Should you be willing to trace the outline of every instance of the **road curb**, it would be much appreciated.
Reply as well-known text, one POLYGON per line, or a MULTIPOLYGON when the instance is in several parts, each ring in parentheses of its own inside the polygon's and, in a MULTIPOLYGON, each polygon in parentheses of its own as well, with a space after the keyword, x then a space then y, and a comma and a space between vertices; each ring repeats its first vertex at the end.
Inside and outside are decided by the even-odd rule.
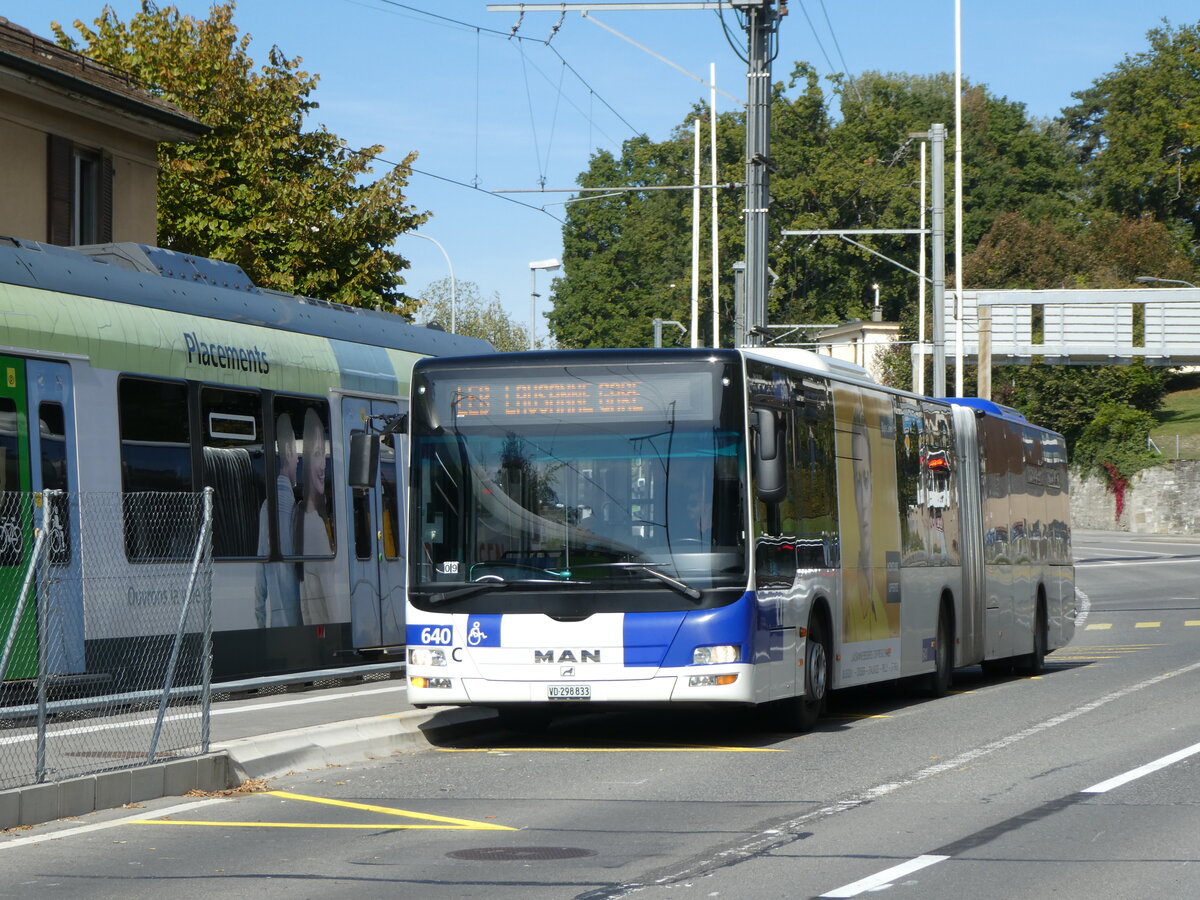
POLYGON ((0 830, 38 825, 55 820, 165 797, 181 796, 193 790, 213 792, 236 787, 247 780, 273 778, 293 772, 356 763, 478 732, 497 721, 492 709, 447 707, 364 718, 267 734, 214 744, 208 754, 0 791, 0 830))
POLYGON ((446 708, 409 711, 393 715, 377 716, 239 739, 214 745, 213 750, 227 755, 229 762, 230 788, 250 779, 274 778, 288 773, 364 761, 385 756, 400 750, 426 746, 433 740, 451 738, 457 733, 470 730, 496 719, 494 710, 473 708, 446 708))

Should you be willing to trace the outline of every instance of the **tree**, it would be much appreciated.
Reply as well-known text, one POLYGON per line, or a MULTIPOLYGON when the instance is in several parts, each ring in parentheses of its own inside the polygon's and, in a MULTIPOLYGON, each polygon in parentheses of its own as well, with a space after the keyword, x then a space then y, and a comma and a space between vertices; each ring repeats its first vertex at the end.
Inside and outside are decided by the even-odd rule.
POLYGON ((1196 154, 1200 127, 1200 23, 1172 28, 1165 24, 1148 32, 1149 50, 1126 57, 1112 71, 1096 80, 1090 88, 1072 95, 1080 102, 1063 112, 1079 154, 1100 201, 1115 212, 1135 217, 1148 214, 1162 222, 1186 222, 1193 240, 1200 239, 1200 208, 1194 200, 1200 192, 1200 155, 1196 154))
MULTIPOLYGON (((872 284, 881 284, 885 317, 896 318, 915 302, 916 286, 912 276, 863 250, 830 238, 783 239, 780 231, 822 228, 913 228, 919 219, 918 158, 910 133, 927 130, 931 122, 953 120, 953 79, 948 75, 918 76, 869 72, 851 80, 834 79, 832 97, 826 98, 810 65, 797 64, 788 83, 774 85, 772 104, 772 206, 769 265, 776 276, 769 299, 769 318, 772 323, 823 323, 868 316, 873 300, 872 284), (840 119, 829 112, 833 100, 840 104, 840 119)), ((564 277, 557 281, 551 328, 567 346, 649 346, 653 317, 685 319, 690 307, 690 195, 686 192, 644 191, 572 204, 564 231, 564 277)), ((981 87, 968 87, 964 121, 965 192, 970 199, 964 229, 968 249, 1005 210, 1069 220, 1079 188, 1076 170, 1063 128, 1030 120, 1022 104, 994 97, 981 87)), ((703 112, 694 110, 669 139, 657 143, 644 135, 626 142, 620 155, 598 152, 578 181, 583 187, 685 185, 691 183, 692 119, 703 112)), ((744 115, 727 113, 718 119, 718 181, 743 181, 744 115)), ((721 258, 727 266, 744 255, 741 191, 722 191, 719 203, 721 258)), ((910 236, 872 236, 869 245, 893 259, 916 259, 916 239, 910 236)), ((732 277, 721 275, 722 332, 732 326, 732 277)), ((710 275, 703 265, 700 292, 704 327, 709 320, 710 275)), ((709 259, 707 228, 701 238, 701 259, 709 259)))
MULTIPOLYGON (((493 293, 491 300, 484 301, 477 283, 457 280, 453 297, 455 330, 458 334, 487 340, 500 352, 528 350, 529 342, 527 329, 513 321, 501 305, 498 293, 493 293)), ((448 278, 431 283, 420 295, 415 315, 416 324, 434 325, 448 330, 451 322, 451 282, 448 278)))
POLYGON ((240 35, 233 23, 234 1, 213 4, 208 19, 198 19, 144 0, 140 11, 123 23, 110 6, 90 26, 74 21, 81 42, 74 41, 57 22, 52 25, 58 43, 126 72, 157 95, 181 107, 213 129, 194 144, 159 145, 159 244, 170 249, 235 262, 260 286, 351 304, 405 310, 411 301, 398 290, 407 261, 390 248, 396 236, 425 222, 429 214, 415 212, 403 197, 415 152, 374 182, 363 182, 382 146, 353 149, 322 126, 307 130, 305 121, 318 105, 311 97, 319 78, 300 69, 301 58, 288 58, 275 46, 259 69, 247 53, 251 35, 240 35))

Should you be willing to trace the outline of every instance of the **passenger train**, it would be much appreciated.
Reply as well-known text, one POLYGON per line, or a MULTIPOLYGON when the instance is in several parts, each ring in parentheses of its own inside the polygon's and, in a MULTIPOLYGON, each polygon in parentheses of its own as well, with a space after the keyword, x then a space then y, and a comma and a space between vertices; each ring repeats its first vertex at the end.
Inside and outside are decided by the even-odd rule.
MULTIPOLYGON (((348 479, 347 451, 355 434, 386 431, 406 412, 411 367, 422 357, 491 352, 487 342, 408 324, 398 315, 293 296, 257 287, 238 266, 132 243, 70 248, 0 237, 0 491, 13 495, 53 488, 86 494, 188 493, 214 486, 213 579, 214 677, 218 680, 342 665, 404 644, 404 442, 385 439, 371 485, 353 487, 348 479)), ((65 610, 65 621, 82 623, 68 634, 60 674, 82 672, 94 647, 142 639, 145 606, 161 600, 138 592, 139 566, 162 555, 153 542, 170 541, 170 524, 142 522, 127 506, 114 570, 129 582, 119 609, 65 610)), ((27 560, 33 522, 18 522, 24 547, 0 557, 0 575, 27 560)), ((10 630, 16 591, 0 594, 0 638, 10 630)), ((32 677, 28 653, 6 679, 32 677)), ((65 530, 76 541, 89 537, 74 521, 65 530)))

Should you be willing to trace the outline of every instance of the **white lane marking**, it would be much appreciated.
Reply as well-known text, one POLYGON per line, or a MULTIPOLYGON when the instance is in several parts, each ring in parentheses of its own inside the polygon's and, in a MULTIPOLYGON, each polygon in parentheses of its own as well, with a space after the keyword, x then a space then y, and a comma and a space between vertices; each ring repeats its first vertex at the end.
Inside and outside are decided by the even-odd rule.
POLYGON ((1142 551, 1132 550, 1127 547, 1115 547, 1087 546, 1074 548, 1078 554, 1115 553, 1119 553, 1134 554, 1148 556, 1162 556, 1165 551, 1142 551))
POLYGON ((1076 586, 1075 590, 1078 600, 1078 609, 1076 619, 1076 629, 1083 629, 1091 609, 1090 598, 1081 590, 1076 586))
POLYGON ((1132 559, 1117 561, 1076 561, 1075 568, 1096 568, 1122 566, 1137 566, 1161 564, 1172 564, 1176 565, 1200 562, 1200 557, 1182 559, 1173 557, 1141 560, 1137 559, 1132 559))
POLYGON ((158 819, 214 804, 220 802, 222 798, 208 798, 161 809, 149 814, 144 810, 129 816, 105 822, 97 823, 34 836, 16 838, 6 841, 0 841, 0 851, 21 846, 26 846, 108 829, 138 821, 149 819, 158 819))
POLYGON ((923 855, 913 859, 831 891, 818 895, 822 898, 851 898, 867 891, 874 891, 892 886, 893 881, 949 858, 941 855, 923 855))
MULTIPOLYGON (((371 695, 406 691, 406 686, 391 686, 343 693, 298 698, 290 700, 233 707, 214 707, 211 711, 212 716, 226 715, 250 712, 257 712, 312 703, 336 701, 371 695)), ((54 738, 124 729, 156 724, 157 716, 52 730, 48 733, 54 738)), ((194 711, 164 716, 164 723, 198 719, 201 714, 198 706, 194 711)), ((0 746, 33 742, 37 734, 30 734, 0 738, 0 746)))
POLYGON ((297 705, 343 700, 356 697, 393 692, 406 692, 406 685, 393 686, 362 690, 343 693, 298 698, 294 700, 290 700, 249 705, 237 707, 220 707, 212 709, 212 716, 267 710, 297 705))
MULTIPOLYGON (((777 825, 771 830, 758 833, 731 847, 721 848, 711 857, 697 861, 685 869, 660 876, 649 884, 655 885, 672 884, 681 879, 693 877, 716 866, 728 865, 731 860, 749 858, 779 843, 782 835, 791 835, 813 822, 845 812, 948 771, 958 769, 994 752, 998 751, 1123 698, 1172 678, 1200 669, 1200 661, 1113 692, 1084 705, 1003 738, 965 752, 947 761, 930 766, 903 780, 878 785, 777 825)), ((626 883, 606 895, 607 900, 618 900, 643 890, 648 884, 626 883)))
POLYGON ((1084 789, 1082 793, 1100 794, 1183 760, 1200 752, 1200 742, 1192 746, 1168 755, 1097 784, 1089 788, 1084 789))

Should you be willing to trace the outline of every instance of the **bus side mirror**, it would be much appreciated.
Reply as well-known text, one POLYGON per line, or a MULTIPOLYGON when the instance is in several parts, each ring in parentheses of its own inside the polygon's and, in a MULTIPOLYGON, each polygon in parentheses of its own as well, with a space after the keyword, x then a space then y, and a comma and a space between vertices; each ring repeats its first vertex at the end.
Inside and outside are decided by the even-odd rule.
POLYGON ((366 489, 374 487, 377 479, 379 460, 379 436, 363 432, 354 432, 350 438, 349 468, 348 481, 351 488, 366 489))
POLYGON ((787 495, 786 472, 783 459, 779 451, 779 441, 782 436, 778 428, 774 411, 763 408, 754 410, 755 421, 754 428, 757 433, 754 458, 754 472, 757 496, 762 502, 770 504, 781 502, 787 495))

